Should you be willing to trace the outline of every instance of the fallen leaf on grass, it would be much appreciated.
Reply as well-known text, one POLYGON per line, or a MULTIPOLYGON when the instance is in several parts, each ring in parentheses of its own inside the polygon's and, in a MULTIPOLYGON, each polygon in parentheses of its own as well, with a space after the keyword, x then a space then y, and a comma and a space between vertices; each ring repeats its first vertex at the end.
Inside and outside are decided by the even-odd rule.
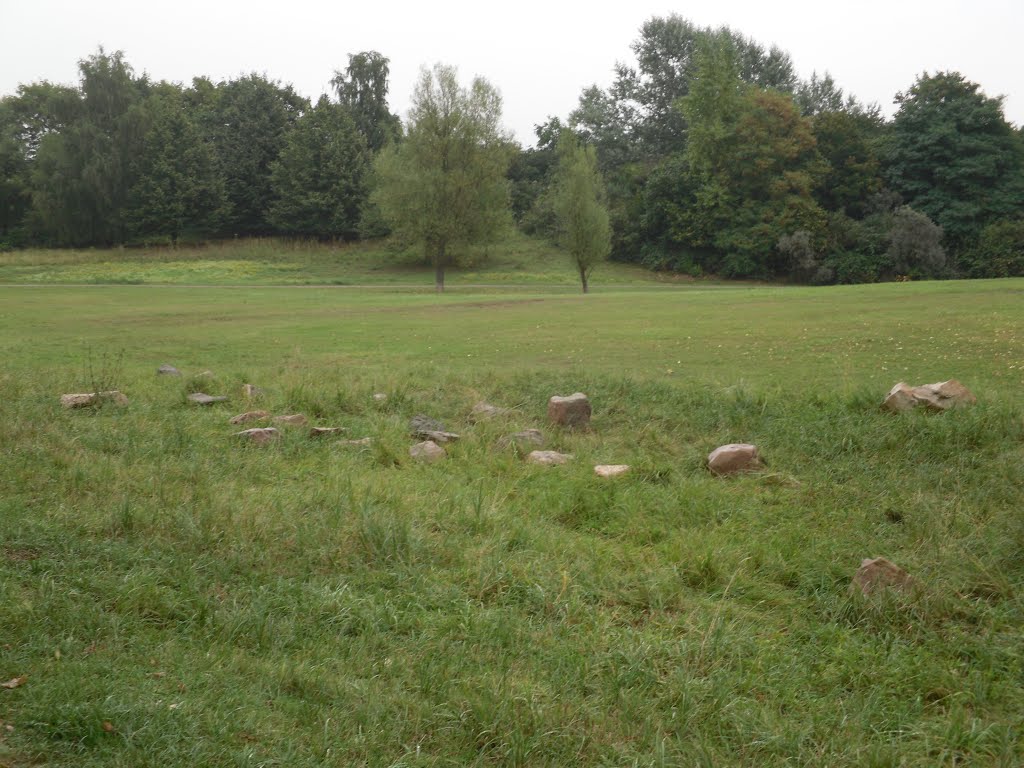
POLYGON ((23 685, 27 680, 27 675, 23 675, 1 683, 0 682, 0 687, 7 689, 14 689, 23 685))

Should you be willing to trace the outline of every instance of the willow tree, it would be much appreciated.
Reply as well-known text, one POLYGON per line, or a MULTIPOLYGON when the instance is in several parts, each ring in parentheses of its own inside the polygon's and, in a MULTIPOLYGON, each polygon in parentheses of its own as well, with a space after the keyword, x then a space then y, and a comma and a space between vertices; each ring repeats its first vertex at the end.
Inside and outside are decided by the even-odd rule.
POLYGON ((501 98, 499 92, 483 78, 475 78, 467 89, 460 86, 454 67, 438 64, 431 70, 423 68, 413 95, 403 140, 387 147, 376 157, 377 185, 372 198, 397 237, 409 243, 423 246, 425 256, 434 267, 437 292, 443 292, 445 270, 465 248, 493 241, 509 223, 507 171, 511 157, 511 141, 501 128, 501 98))
POLYGON ((583 294, 588 292, 590 275, 597 264, 607 258, 611 249, 611 233, 608 213, 604 203, 604 188, 597 166, 596 154, 593 147, 580 144, 569 131, 563 133, 559 141, 559 164, 557 169, 552 204, 556 219, 557 242, 569 252, 580 278, 583 294))

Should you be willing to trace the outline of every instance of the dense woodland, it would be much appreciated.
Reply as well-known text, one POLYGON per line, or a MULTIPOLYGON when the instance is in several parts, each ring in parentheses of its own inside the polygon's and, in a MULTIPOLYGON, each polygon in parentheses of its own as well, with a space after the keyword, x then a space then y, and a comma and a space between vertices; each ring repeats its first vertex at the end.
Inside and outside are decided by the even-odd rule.
MULTIPOLYGON (((726 29, 701 28, 672 15, 647 21, 633 45, 635 65, 618 64, 611 88, 585 88, 573 113, 538 124, 536 147, 522 148, 496 129, 501 97, 485 83, 475 82, 465 100, 486 96, 485 115, 501 149, 485 158, 505 181, 486 195, 507 213, 477 228, 491 236, 512 223, 527 232, 567 242, 559 225, 567 152, 590 153, 603 180, 599 196, 610 223, 611 258, 679 272, 827 284, 910 278, 1024 276, 1024 130, 1006 121, 1000 101, 957 72, 924 73, 894 98, 899 108, 891 120, 844 92, 827 74, 801 81, 788 54, 726 29)), ((36 246, 109 246, 266 235, 348 240, 409 230, 387 212, 413 205, 382 192, 390 178, 395 189, 415 187, 402 160, 416 154, 415 114, 404 124, 388 107, 388 58, 376 52, 355 53, 332 81, 334 92, 312 103, 289 87, 258 73, 216 83, 199 76, 189 85, 154 81, 134 71, 123 54, 101 51, 81 61, 78 86, 28 83, 0 101, 0 248, 36 246)), ((454 259, 473 239, 465 236, 439 247, 443 259, 454 259)), ((424 254, 438 264, 435 241, 424 254)), ((473 155, 471 136, 459 151, 473 155)))

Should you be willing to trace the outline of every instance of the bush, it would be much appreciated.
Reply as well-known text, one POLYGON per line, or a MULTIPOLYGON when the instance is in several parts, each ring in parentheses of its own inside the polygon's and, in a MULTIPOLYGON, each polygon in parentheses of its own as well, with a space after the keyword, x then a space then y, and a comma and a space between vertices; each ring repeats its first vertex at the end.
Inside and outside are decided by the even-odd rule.
POLYGON ((967 252, 961 261, 961 265, 968 276, 977 278, 990 277, 1005 277, 1024 276, 1024 219, 1014 221, 1000 221, 985 227, 981 234, 978 244, 967 252))

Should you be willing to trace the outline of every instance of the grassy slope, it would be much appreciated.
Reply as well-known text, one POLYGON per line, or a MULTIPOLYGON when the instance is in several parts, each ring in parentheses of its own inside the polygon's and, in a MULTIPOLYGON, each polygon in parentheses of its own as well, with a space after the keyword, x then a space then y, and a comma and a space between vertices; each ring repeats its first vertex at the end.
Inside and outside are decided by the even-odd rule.
POLYGON ((0 469, 0 678, 30 675, 24 687, 0 691, 0 719, 14 727, 0 742, 0 765, 147 765, 1015 765, 1024 760, 1022 691, 1024 410, 1023 280, 817 289, 753 288, 624 292, 582 297, 544 293, 424 295, 316 289, 0 287, 0 423, 5 424, 0 469), (265 406, 379 438, 374 449, 350 451, 290 431, 279 446, 259 450, 234 444, 227 418, 245 404, 196 411, 183 403, 188 387, 235 394, 244 380, 267 387, 265 406), (501 433, 542 423, 547 395, 582 389, 595 402, 594 430, 587 434, 550 433, 553 445, 579 457, 564 469, 533 468, 492 446, 501 433), (876 401, 899 378, 916 383, 958 377, 979 394, 979 406, 941 416, 881 414, 876 401), (868 604, 848 598, 847 583, 862 556, 889 555, 929 586, 921 599, 868 604), (464 435, 445 464, 424 468, 408 461, 405 424, 414 413, 430 412, 464 435), (729 441, 756 441, 771 463, 764 475, 725 481, 708 477, 701 464, 709 449, 729 441), (70 414, 56 407, 56 394, 88 389, 92 381, 115 383, 133 398, 129 409, 70 414), (479 397, 519 409, 505 420, 472 426, 467 411, 479 397), (639 471, 617 483, 598 482, 590 468, 598 462, 635 464, 639 471), (161 362, 217 373, 215 380, 155 378, 161 362))

